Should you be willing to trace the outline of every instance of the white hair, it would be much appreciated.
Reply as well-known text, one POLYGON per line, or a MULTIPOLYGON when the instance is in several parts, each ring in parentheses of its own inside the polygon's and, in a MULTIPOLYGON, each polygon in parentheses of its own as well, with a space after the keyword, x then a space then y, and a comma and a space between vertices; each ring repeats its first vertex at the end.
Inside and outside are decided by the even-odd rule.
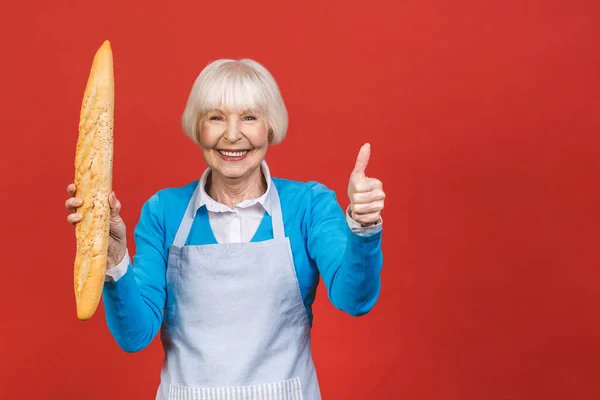
POLYGON ((268 121, 270 144, 276 144, 282 141, 286 134, 288 126, 288 114, 277 83, 267 69, 257 62, 249 59, 234 60, 228 59, 214 61, 206 66, 198 76, 191 90, 182 118, 182 125, 185 135, 199 145, 198 132, 198 127, 207 113, 223 107, 227 111, 243 111, 250 110, 261 113, 268 121))

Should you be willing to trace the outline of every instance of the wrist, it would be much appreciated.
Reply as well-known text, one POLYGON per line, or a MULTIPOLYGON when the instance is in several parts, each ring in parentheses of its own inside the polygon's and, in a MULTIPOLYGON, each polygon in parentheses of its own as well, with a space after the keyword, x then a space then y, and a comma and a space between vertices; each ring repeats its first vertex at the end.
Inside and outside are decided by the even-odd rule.
POLYGON ((122 248, 124 249, 120 249, 113 255, 109 254, 109 255, 107 259, 107 270, 115 267, 122 263, 125 258, 127 255, 127 250, 126 246, 122 248))
POLYGON ((362 223, 353 218, 352 212, 350 207, 349 206, 347 211, 348 215, 352 220, 361 225, 361 227, 367 227, 375 225, 379 223, 379 221, 367 223, 362 223))

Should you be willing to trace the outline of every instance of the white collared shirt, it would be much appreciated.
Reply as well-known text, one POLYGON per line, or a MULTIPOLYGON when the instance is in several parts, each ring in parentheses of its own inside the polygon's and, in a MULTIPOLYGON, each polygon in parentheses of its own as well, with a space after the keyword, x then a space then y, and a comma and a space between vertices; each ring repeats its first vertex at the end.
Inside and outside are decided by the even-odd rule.
POLYGON ((261 165, 267 186, 265 193, 258 198, 246 200, 239 203, 232 208, 217 201, 211 198, 205 190, 209 169, 205 170, 199 182, 200 188, 195 204, 196 213, 202 206, 206 206, 208 213, 211 228, 218 243, 245 243, 250 242, 262 220, 265 211, 271 216, 271 210, 270 195, 272 183, 269 168, 264 160, 261 165))
MULTIPOLYGON (((211 198, 205 189, 207 177, 210 169, 204 171, 199 182, 200 187, 195 202, 195 211, 206 205, 211 228, 218 243, 249 243, 263 220, 265 210, 271 216, 271 192, 272 182, 269 168, 263 159, 261 166, 267 185, 267 189, 264 194, 257 198, 243 201, 231 208, 211 198)), ((363 227, 349 216, 348 210, 346 210, 346 221, 353 232, 360 235, 369 235, 382 229, 382 221, 372 226, 363 227)), ((106 280, 115 281, 124 275, 130 262, 128 251, 122 261, 116 266, 106 271, 106 280)))

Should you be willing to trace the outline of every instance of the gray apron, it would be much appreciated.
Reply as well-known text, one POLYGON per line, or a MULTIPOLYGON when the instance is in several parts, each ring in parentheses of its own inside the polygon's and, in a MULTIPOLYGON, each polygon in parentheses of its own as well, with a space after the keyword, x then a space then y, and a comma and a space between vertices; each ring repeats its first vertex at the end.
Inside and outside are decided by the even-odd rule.
POLYGON ((166 353, 156 399, 161 400, 242 400, 264 399, 275 400, 317 400, 321 398, 317 377, 312 358, 309 322, 298 284, 289 239, 285 235, 280 202, 275 185, 271 185, 272 226, 274 239, 261 242, 214 244, 191 246, 185 246, 194 218, 194 202, 199 186, 192 197, 169 252, 167 274, 167 296, 161 338, 166 353))

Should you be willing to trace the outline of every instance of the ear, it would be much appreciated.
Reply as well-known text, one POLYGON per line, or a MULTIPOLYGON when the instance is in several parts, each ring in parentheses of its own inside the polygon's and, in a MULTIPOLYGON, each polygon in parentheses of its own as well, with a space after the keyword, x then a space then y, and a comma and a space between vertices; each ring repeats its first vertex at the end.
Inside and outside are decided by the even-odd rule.
POLYGON ((272 129, 270 128, 269 127, 268 134, 268 143, 271 144, 272 144, 272 142, 274 138, 274 133, 272 129))
POLYGON ((199 125, 197 125, 196 129, 195 140, 196 144, 200 145, 200 140, 201 126, 199 125))
POLYGON ((200 137, 203 126, 206 120, 206 114, 201 114, 203 115, 198 115, 196 123, 196 132, 195 136, 196 142, 199 146, 200 142, 200 137))

